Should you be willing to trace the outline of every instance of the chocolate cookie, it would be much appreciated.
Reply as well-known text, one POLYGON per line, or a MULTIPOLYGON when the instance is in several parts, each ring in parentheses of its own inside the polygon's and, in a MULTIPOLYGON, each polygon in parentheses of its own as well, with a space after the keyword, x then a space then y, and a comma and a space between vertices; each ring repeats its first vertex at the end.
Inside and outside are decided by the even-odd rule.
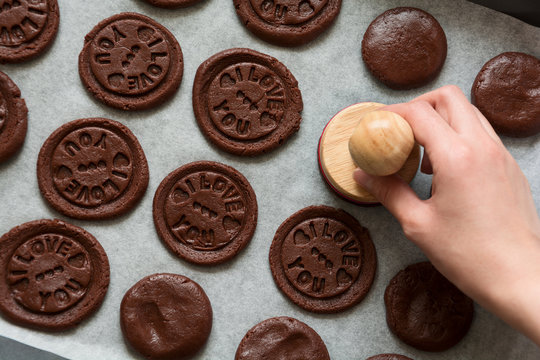
POLYGON ((170 9, 187 7, 199 2, 201 0, 146 0, 146 2, 154 6, 162 8, 166 8, 170 9))
POLYGON ((146 16, 135 13, 120 13, 102 21, 85 37, 85 44, 79 56, 79 74, 84 85, 97 99, 110 106, 125 110, 140 110, 154 107, 162 103, 173 95, 177 90, 182 79, 183 71, 183 60, 181 48, 174 36, 163 26, 146 16))
POLYGON ((24 326, 51 331, 64 330, 75 326, 96 311, 106 294, 109 283, 109 265, 107 257, 99 242, 90 234, 82 229, 59 220, 37 220, 20 225, 14 228, 0 238, 0 312, 13 322, 24 326))
POLYGON ((223 164, 209 161, 200 161, 187 164, 171 172, 161 183, 156 191, 153 203, 153 213, 154 223, 159 236, 168 248, 179 257, 195 264, 212 265, 224 262, 232 258, 249 243, 255 231, 258 211, 255 193, 248 181, 242 174, 233 168, 223 164))
POLYGON ((25 102, 21 97, 21 93, 19 89, 7 75, 0 71, 0 162, 4 161, 20 149, 24 142, 27 130, 27 115, 28 111, 25 102))
POLYGON ((271 43, 284 46, 296 46, 304 44, 316 38, 330 26, 338 15, 341 7, 341 0, 286 0, 282 1, 264 0, 234 0, 236 12, 243 24, 254 34, 264 40, 271 43))
POLYGON ((380 354, 368 358, 368 359, 365 360, 412 360, 412 359, 406 356, 401 355, 397 354, 380 354))
POLYGON ((264 359, 287 360, 294 360, 298 359, 307 360, 330 360, 329 354, 323 341, 315 331, 303 322, 289 317, 275 317, 263 321, 256 325, 247 332, 239 345, 235 356, 235 360, 257 360, 264 359))
POLYGON ((102 219, 111 218, 125 213, 135 206, 145 193, 148 182, 148 167, 145 155, 135 136, 128 128, 113 120, 101 118, 89 118, 76 120, 63 125, 50 135, 42 147, 38 157, 37 170, 39 188, 48 203, 58 211, 70 217, 81 219, 102 219))
POLYGON ((196 74, 193 89, 193 106, 195 115, 201 130, 206 137, 221 149, 237 155, 255 155, 269 151, 281 145, 285 140, 299 129, 303 104, 300 91, 296 80, 286 67, 276 59, 267 55, 248 49, 235 48, 223 51, 211 57, 200 65, 196 74))
POLYGON ((373 75, 390 88, 397 89, 410 89, 419 87, 432 81, 441 71, 447 55, 447 43, 445 33, 436 19, 428 13, 420 9, 408 7, 399 7, 386 11, 377 17, 369 26, 364 35, 362 43, 362 57, 366 65, 373 75))
POLYGON ((210 302, 204 291, 197 283, 186 277, 174 274, 153 274, 142 279, 126 292, 122 300, 120 310, 120 317, 121 327, 124 337, 130 345, 148 359, 185 359, 190 358, 200 350, 208 339, 212 325, 212 310, 210 302))
POLYGON ((289 299, 306 310, 319 313, 332 313, 344 310, 360 302, 368 292, 373 282, 377 264, 375 248, 367 230, 360 225, 357 220, 344 211, 326 206, 311 206, 298 211, 282 223, 275 234, 270 250, 269 259, 273 278, 277 285, 289 299))
POLYGON ((500 134, 513 137, 526 137, 540 133, 540 60, 532 55, 516 52, 505 52, 489 60, 482 68, 476 77, 471 90, 471 100, 489 121, 495 130, 500 134))
POLYGON ((467 334, 473 318, 474 308, 472 300, 465 295, 436 270, 430 262, 421 262, 409 266, 393 277, 386 289, 384 297, 386 309, 387 324, 392 332, 404 342, 418 349, 428 351, 444 351, 455 345, 467 334))
POLYGON ((57 0, 5 0, 0 2, 0 63, 16 63, 25 61, 38 55, 51 45, 56 36, 59 24, 59 11, 57 0))

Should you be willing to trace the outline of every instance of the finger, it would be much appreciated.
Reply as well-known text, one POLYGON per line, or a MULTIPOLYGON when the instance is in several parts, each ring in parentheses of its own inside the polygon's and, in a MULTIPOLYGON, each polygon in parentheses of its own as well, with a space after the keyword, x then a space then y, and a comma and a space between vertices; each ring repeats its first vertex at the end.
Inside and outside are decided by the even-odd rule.
POLYGON ((489 122, 485 117, 478 109, 477 107, 473 105, 473 109, 474 109, 478 119, 484 129, 493 140, 500 145, 504 146, 501 139, 500 138, 496 133, 495 131, 489 122))
POLYGON ((380 109, 394 112, 402 116, 408 122, 412 129, 416 140, 420 145, 424 146, 426 152, 431 155, 430 158, 433 159, 433 152, 437 152, 437 149, 445 152, 450 151, 452 142, 457 134, 449 125, 435 110, 430 104, 424 101, 414 101, 407 103, 397 104, 386 106, 380 109))
POLYGON ((428 102, 455 131, 461 134, 473 135, 484 129, 477 119, 476 113, 471 104, 460 88, 454 85, 448 85, 427 93, 418 97, 414 100, 420 100, 428 102))
POLYGON ((398 221, 402 224, 408 222, 409 217, 414 213, 411 209, 422 210, 426 205, 418 197, 409 185, 396 175, 386 176, 381 177, 369 175, 360 169, 356 169, 353 173, 354 180, 367 190, 395 216, 398 221))

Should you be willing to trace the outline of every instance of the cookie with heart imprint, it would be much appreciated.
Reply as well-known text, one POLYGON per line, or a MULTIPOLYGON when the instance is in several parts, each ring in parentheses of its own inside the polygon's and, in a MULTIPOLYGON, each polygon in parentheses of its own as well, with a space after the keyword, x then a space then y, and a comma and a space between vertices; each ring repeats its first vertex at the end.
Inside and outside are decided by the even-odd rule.
POLYGON ((357 220, 345 211, 326 206, 309 206, 297 212, 284 221, 276 232, 270 248, 269 258, 272 275, 277 286, 290 300, 306 310, 318 313, 335 313, 356 305, 366 296, 373 282, 377 264, 375 248, 369 234, 368 230, 360 225, 357 220))
POLYGON ((143 150, 134 134, 125 126, 118 122, 103 118, 88 118, 73 121, 63 125, 51 134, 42 147, 38 156, 37 171, 39 189, 49 204, 58 211, 73 218, 98 220, 112 218, 126 213, 136 205, 145 193, 149 179, 148 165, 143 150))
POLYGON ((136 13, 125 12, 115 15, 102 21, 85 37, 84 46, 79 56, 79 75, 86 88, 96 98, 107 105, 124 110, 142 110, 151 108, 161 104, 172 96, 177 90, 181 82, 183 73, 183 56, 180 46, 172 33, 163 26, 147 16, 136 13))
POLYGON ((247 179, 236 169, 220 163, 208 161, 199 161, 184 165, 170 173, 161 183, 155 193, 153 204, 153 213, 154 223, 158 234, 166 246, 179 257, 193 263, 205 265, 212 265, 224 262, 232 258, 249 243, 255 231, 258 213, 256 196, 247 179))

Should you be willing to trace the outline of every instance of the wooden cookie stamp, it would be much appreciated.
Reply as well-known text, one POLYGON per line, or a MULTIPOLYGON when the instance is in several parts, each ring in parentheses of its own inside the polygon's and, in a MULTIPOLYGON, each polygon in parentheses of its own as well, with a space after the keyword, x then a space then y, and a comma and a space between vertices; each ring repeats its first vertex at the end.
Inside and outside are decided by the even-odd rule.
POLYGON ((368 173, 373 175, 384 176, 396 173, 408 183, 413 179, 417 171, 420 160, 420 146, 415 142, 413 133, 407 122, 397 114, 385 111, 377 111, 383 104, 371 102, 365 102, 352 105, 342 110, 334 116, 326 126, 319 141, 318 152, 319 167, 326 182, 338 195, 353 203, 366 205, 379 203, 370 193, 355 182, 352 176, 354 170, 359 167, 368 173))

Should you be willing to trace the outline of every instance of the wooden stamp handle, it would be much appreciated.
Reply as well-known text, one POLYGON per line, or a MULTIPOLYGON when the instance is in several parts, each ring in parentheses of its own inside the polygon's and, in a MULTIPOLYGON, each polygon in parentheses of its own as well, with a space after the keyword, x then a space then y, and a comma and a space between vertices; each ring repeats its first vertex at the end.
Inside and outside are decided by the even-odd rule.
POLYGON ((370 173, 389 175, 399 168, 397 173, 404 181, 409 182, 415 177, 420 161, 420 147, 414 140, 412 130, 403 118, 396 119, 397 114, 379 111, 384 105, 379 103, 367 102, 352 105, 338 112, 329 122, 323 131, 318 145, 318 156, 320 168, 324 179, 334 191, 349 201, 359 204, 372 204, 377 203, 377 199, 365 189, 355 182, 352 175, 354 170, 360 165, 365 170, 370 168, 359 159, 364 159, 366 154, 372 159, 368 163, 375 164, 376 169, 370 173), (363 124, 358 130, 359 134, 353 134, 361 120, 363 124), (378 167, 382 164, 385 171, 379 171, 378 167), (348 149, 350 139, 352 143, 352 151, 348 149), (381 123, 389 126, 374 126, 381 123), (398 150, 396 155, 393 150, 396 146, 398 150), (402 158, 407 158, 404 164, 402 158), (377 121, 369 120, 374 117, 377 121), (377 143, 384 139, 382 144, 377 143), (403 166, 400 170, 400 162, 403 166), (357 152, 362 155, 356 156, 357 152))
POLYGON ((393 174, 397 172, 403 167, 415 144, 413 131, 407 121, 397 114, 389 111, 372 111, 362 117, 349 140, 349 152, 356 165, 371 175, 384 176, 393 174))

